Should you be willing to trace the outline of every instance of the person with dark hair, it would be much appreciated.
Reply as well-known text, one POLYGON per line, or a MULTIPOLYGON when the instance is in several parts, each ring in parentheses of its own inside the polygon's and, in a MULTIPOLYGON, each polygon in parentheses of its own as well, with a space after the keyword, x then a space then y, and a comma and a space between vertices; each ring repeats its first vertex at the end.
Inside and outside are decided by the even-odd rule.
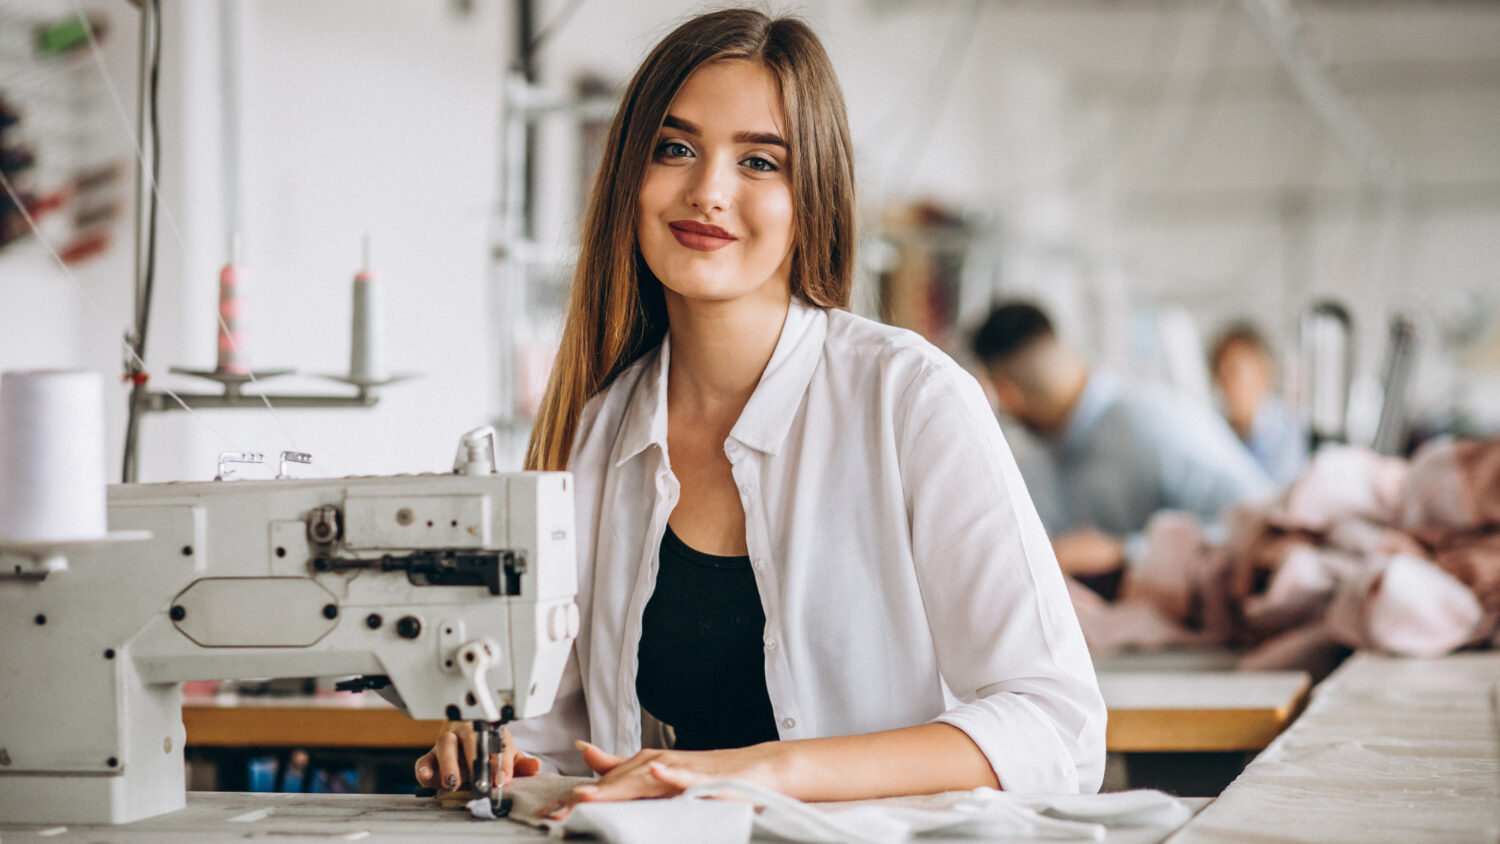
MULTIPOLYGON (((695 16, 665 37, 635 73, 612 123, 587 214, 562 343, 530 442, 527 469, 571 472, 576 509, 580 627, 551 712, 512 724, 498 768, 502 782, 547 765, 558 772, 601 775, 573 792, 569 803, 673 796, 699 782, 737 778, 804 800, 847 800, 992 787, 1021 792, 1094 792, 1103 780, 1105 710, 1087 648, 1044 530, 980 385, 953 360, 915 334, 849 313, 855 242, 852 147, 833 64, 806 23, 745 8, 695 16), (645 746, 652 717, 676 735, 671 748, 645 746)), ((420 785, 461 785, 476 746, 472 729, 458 724, 414 764, 420 785)))
POLYGON ((972 351, 984 365, 1002 410, 1035 434, 1044 442, 1051 482, 1056 485, 1056 501, 1041 510, 1062 570, 1107 592, 1125 563, 1139 553, 1140 534, 1153 514, 1163 509, 1186 510, 1213 524, 1231 505, 1272 494, 1275 486, 1212 409, 1157 388, 1128 384, 1111 372, 1092 366, 1077 350, 1059 339, 1048 316, 1033 304, 1016 302, 998 305, 972 336, 972 351))
POLYGON ((1269 347, 1261 334, 1248 322, 1236 322, 1225 328, 1212 345, 1209 357, 1210 368, 1227 421, 1258 463, 1280 485, 1289 484, 1302 470, 1308 460, 1308 441, 1307 432, 1284 402, 1274 393, 1275 368, 1269 347))

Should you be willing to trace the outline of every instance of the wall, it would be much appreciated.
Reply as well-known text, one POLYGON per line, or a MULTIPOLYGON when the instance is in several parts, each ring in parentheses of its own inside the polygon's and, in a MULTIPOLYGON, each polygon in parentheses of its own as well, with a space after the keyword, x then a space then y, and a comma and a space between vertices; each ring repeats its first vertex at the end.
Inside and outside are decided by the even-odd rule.
MULTIPOLYGON (((1392 224, 1381 215, 1381 195, 1300 94, 1240 2, 882 2, 878 0, 810 0, 791 8, 812 22, 829 48, 844 86, 856 147, 863 220, 869 233, 883 204, 930 197, 965 211, 994 242, 976 251, 974 279, 998 293, 1032 294, 1053 304, 1070 334, 1119 366, 1139 365, 1136 331, 1121 315, 1169 304, 1185 308, 1206 336, 1228 317, 1254 315, 1284 351, 1294 347, 1297 313, 1320 296, 1340 297, 1355 312, 1359 372, 1372 379, 1383 362, 1388 317, 1400 308, 1421 325, 1424 353, 1413 395, 1424 413, 1439 414, 1456 402, 1500 429, 1499 387, 1500 333, 1500 37, 1500 8, 1490 4, 1337 3, 1309 1, 1287 4, 1303 44, 1404 174, 1406 202, 1392 224)), ((657 0, 643 3, 587 3, 546 49, 545 79, 562 87, 584 69, 622 80, 657 37, 703 4, 657 0)), ((984 290, 967 300, 966 319, 977 319, 989 299, 984 290)), ((574 220, 560 216, 555 236, 566 237, 574 220)), ((544 21, 563 2, 542 3, 544 21)))
MULTIPOLYGON (((1410 187, 1409 217, 1392 246, 1361 212, 1358 174, 1308 109, 1236 3, 910 2, 811 0, 795 7, 824 37, 844 85, 855 141, 865 231, 886 202, 935 197, 995 226, 980 282, 1003 291, 1056 290, 1069 329, 1118 361, 1128 356, 1128 321, 1100 318, 1158 302, 1183 304, 1206 331, 1231 313, 1255 312, 1286 345, 1298 310, 1315 296, 1333 292, 1353 301, 1361 327, 1362 370, 1378 368, 1387 311, 1398 304, 1417 307, 1432 339, 1467 318, 1492 346, 1461 353, 1494 371, 1500 237, 1500 9, 1487 4, 1301 4, 1306 43, 1401 163, 1410 187)), ((215 282, 231 217, 239 216, 250 270, 251 348, 256 365, 335 373, 347 365, 349 283, 365 231, 375 236, 376 269, 386 293, 390 366, 422 377, 388 389, 374 411, 234 411, 146 419, 142 479, 206 478, 221 448, 311 450, 324 474, 429 470, 446 465, 457 433, 486 421, 493 407, 485 314, 498 175, 499 82, 512 44, 510 3, 439 0, 269 0, 196 3, 169 0, 163 98, 167 150, 162 190, 182 241, 163 223, 163 265, 149 361, 161 384, 195 390, 192 381, 160 374, 170 365, 212 365, 215 282), (238 202, 223 169, 220 15, 235 16, 241 98, 238 202)), ((99 308, 92 309, 34 244, 0 257, 0 366, 72 365, 119 373, 119 337, 129 319, 129 255, 119 248, 77 271, 99 308)), ((542 82, 563 91, 584 72, 622 81, 661 34, 704 5, 680 0, 585 1, 542 50, 542 82)), ((577 234, 570 132, 555 127, 543 133, 540 238, 566 248, 577 234)), ((131 16, 108 6, 119 27, 105 58, 132 117, 135 37, 131 16)), ((1482 405, 1496 379, 1429 367, 1423 390, 1482 405)), ((110 401, 111 465, 118 463, 124 392, 110 401)), ((277 392, 340 389, 310 377, 271 382, 277 392)), ((566 3, 543 0, 536 17, 547 23, 566 3)))
MULTIPOLYGON (((401 0, 320 2, 166 1, 161 96, 163 159, 159 276, 147 361, 155 384, 186 392, 213 386, 167 372, 168 367, 212 368, 215 358, 217 274, 227 255, 229 220, 238 216, 248 269, 249 351, 256 368, 292 367, 305 374, 266 382, 272 392, 352 392, 313 375, 348 371, 351 280, 360 263, 362 235, 373 235, 376 274, 385 294, 387 357, 392 369, 419 377, 386 390, 373 410, 208 411, 149 415, 143 422, 141 481, 209 478, 220 450, 306 450, 314 455, 313 473, 332 475, 444 470, 450 464, 459 433, 487 421, 485 318, 490 217, 494 208, 498 106, 507 39, 500 4, 401 0), (238 52, 240 188, 227 178, 221 57, 238 52), (220 41, 223 15, 236 17, 230 49, 220 41)), ((118 340, 131 318, 130 244, 123 243, 76 272, 99 306, 89 308, 35 243, 0 259, 0 366, 78 366, 100 370, 113 382, 122 353, 118 340)), ((109 71, 134 120, 135 22, 119 3, 105 9, 120 26, 108 47, 109 71)), ((124 390, 109 399, 110 475, 119 464, 124 428, 124 390)), ((129 155, 130 139, 120 127, 121 151, 129 155)))

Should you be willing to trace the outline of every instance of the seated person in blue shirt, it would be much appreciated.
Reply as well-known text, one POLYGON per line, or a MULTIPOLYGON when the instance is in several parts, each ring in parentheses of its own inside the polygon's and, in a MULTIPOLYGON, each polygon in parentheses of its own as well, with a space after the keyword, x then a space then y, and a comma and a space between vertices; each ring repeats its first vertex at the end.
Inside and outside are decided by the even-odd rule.
POLYGON ((1273 391, 1275 369, 1268 346, 1258 331, 1247 323, 1234 323, 1221 332, 1210 353, 1210 367, 1227 421, 1258 463, 1278 485, 1286 485, 1295 479, 1306 463, 1308 456, 1307 432, 1284 402, 1273 391))
POLYGON ((1275 486, 1213 409, 1162 389, 1127 384, 1111 372, 1090 365, 1081 354, 1058 338, 1048 317, 1034 305, 1017 302, 998 306, 972 337, 973 352, 984 363, 1002 410, 1042 439, 1055 500, 1042 500, 1049 478, 1027 478, 1063 571, 1106 593, 1127 560, 1140 552, 1140 534, 1153 514, 1164 509, 1191 511, 1209 524, 1217 521, 1224 510, 1242 501, 1271 495, 1275 486))

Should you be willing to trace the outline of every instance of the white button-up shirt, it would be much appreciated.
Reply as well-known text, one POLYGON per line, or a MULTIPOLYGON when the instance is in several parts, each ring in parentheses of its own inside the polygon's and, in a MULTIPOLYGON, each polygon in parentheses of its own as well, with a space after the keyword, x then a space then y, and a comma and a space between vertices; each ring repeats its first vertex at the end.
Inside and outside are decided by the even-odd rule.
MULTIPOLYGON (((1096 791, 1102 779, 1106 714, 1090 659, 1053 552, 1006 443, 976 380, 944 354, 914 334, 836 310, 827 311, 793 301, 771 361, 724 445, 743 504, 747 546, 765 616, 764 667, 769 697, 782 740, 849 735, 940 721, 962 729, 985 754, 1004 789, 1037 792, 1096 791)), ((552 713, 511 727, 517 745, 568 772, 588 773, 570 742, 582 736, 614 754, 629 755, 641 749, 641 709, 635 690, 643 610, 654 589, 661 541, 680 492, 667 451, 667 381, 671 337, 630 366, 584 408, 568 468, 575 474, 582 629, 552 713)))

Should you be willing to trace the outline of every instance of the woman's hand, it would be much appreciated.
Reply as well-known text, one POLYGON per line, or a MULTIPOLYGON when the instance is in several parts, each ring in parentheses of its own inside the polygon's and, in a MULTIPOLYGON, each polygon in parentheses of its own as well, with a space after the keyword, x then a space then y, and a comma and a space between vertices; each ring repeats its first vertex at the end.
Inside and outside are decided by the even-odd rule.
POLYGON ((576 803, 672 797, 694 785, 724 779, 739 779, 777 790, 784 742, 769 742, 739 749, 708 751, 643 750, 629 758, 613 755, 583 740, 574 743, 582 753, 584 759, 600 777, 597 782, 576 786, 570 799, 552 807, 545 813, 555 818, 564 817, 576 803))
MULTIPOLYGON (((448 731, 438 737, 433 749, 418 759, 415 765, 416 780, 420 786, 453 792, 469 781, 477 740, 470 722, 452 722, 448 731)), ((492 754, 492 760, 500 786, 508 784, 514 777, 535 775, 540 769, 540 760, 520 753, 507 730, 502 727, 503 751, 499 754, 492 754)))

